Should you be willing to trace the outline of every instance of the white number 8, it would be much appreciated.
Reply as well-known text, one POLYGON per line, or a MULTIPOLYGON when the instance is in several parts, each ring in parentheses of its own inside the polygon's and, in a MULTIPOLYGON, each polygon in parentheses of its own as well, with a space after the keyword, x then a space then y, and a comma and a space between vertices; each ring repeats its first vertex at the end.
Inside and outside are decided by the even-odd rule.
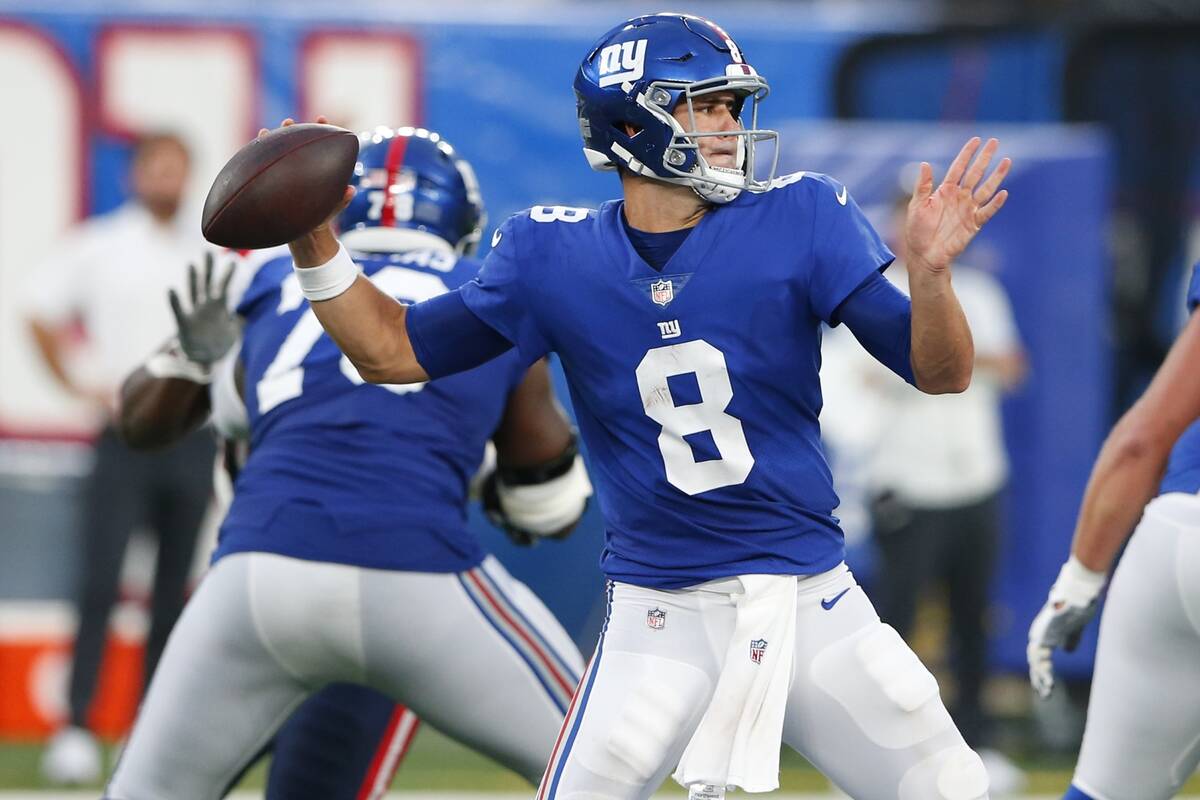
POLYGON ((690 495, 745 482, 754 464, 740 420, 724 412, 734 395, 723 353, 704 340, 688 342, 650 349, 636 368, 636 378, 646 414, 663 427, 658 439, 668 482, 690 495), (700 393, 701 402, 687 405, 675 405, 668 384, 668 377, 694 372, 700 393), (697 463, 689 443, 683 437, 709 430, 721 458, 697 463))
POLYGON ((583 208, 560 206, 535 206, 530 209, 530 217, 533 221, 542 223, 555 222, 575 223, 587 219, 588 209, 583 208))

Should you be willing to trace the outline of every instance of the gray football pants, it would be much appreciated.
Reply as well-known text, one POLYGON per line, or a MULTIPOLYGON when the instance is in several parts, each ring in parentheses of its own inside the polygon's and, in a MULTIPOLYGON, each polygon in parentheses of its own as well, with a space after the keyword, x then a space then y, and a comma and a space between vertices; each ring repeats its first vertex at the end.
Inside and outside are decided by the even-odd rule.
POLYGON ((241 553, 222 558, 204 579, 175 628, 106 793, 111 800, 215 800, 304 698, 328 682, 359 682, 390 694, 434 727, 535 782, 539 781, 584 663, 569 637, 541 602, 491 557, 472 571, 444 574, 375 570, 295 559, 267 553, 241 553))

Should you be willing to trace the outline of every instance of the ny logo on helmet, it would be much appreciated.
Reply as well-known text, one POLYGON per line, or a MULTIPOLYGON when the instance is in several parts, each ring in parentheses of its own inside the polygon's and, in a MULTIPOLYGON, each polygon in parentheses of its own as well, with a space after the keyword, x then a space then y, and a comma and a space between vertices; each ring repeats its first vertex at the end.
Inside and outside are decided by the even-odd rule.
POLYGON ((648 40, 641 39, 606 46, 601 50, 599 60, 599 84, 601 88, 620 83, 639 80, 643 76, 646 50, 648 40))

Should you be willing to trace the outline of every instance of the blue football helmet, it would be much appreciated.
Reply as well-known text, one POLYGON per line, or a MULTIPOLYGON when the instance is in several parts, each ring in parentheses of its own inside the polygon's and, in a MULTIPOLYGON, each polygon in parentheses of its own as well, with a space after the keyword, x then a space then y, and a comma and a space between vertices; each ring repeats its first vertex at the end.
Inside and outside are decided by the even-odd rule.
POLYGON ((766 140, 776 144, 777 132, 757 129, 757 105, 769 92, 768 83, 745 60, 738 46, 718 25, 701 17, 675 13, 663 13, 634 18, 612 29, 597 41, 581 64, 574 82, 584 153, 594 170, 611 170, 621 166, 636 174, 661 181, 691 186, 706 202, 723 203, 733 200, 742 190, 766 191, 774 175, 778 157, 776 146, 768 176, 756 179, 755 145, 766 140), (697 130, 693 101, 700 95, 730 91, 736 96, 734 113, 743 129, 731 132, 704 132, 697 130), (718 167, 707 163, 699 149, 699 139, 709 136, 736 136, 737 140, 736 168, 718 167), (690 122, 686 130, 672 114, 680 103, 686 103, 690 122), (748 103, 750 124, 744 125, 748 103))
POLYGON ((337 220, 341 238, 348 247, 361 251, 388 252, 413 248, 430 241, 422 234, 435 236, 448 243, 460 254, 471 255, 477 246, 487 220, 477 180, 468 162, 457 156, 454 149, 436 133, 422 128, 403 127, 395 130, 382 127, 359 135, 360 151, 350 183, 358 192, 337 220))

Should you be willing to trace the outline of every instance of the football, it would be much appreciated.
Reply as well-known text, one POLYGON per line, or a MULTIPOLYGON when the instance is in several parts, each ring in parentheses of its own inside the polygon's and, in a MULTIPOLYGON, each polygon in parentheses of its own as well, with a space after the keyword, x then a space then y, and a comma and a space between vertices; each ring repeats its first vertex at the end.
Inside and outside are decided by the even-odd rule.
POLYGON ((202 229, 204 237, 213 244, 240 250, 269 248, 292 241, 324 221, 340 202, 355 165, 359 149, 358 138, 352 131, 328 124, 304 123, 278 128, 249 143, 238 151, 221 170, 209 191, 203 208, 202 229))

